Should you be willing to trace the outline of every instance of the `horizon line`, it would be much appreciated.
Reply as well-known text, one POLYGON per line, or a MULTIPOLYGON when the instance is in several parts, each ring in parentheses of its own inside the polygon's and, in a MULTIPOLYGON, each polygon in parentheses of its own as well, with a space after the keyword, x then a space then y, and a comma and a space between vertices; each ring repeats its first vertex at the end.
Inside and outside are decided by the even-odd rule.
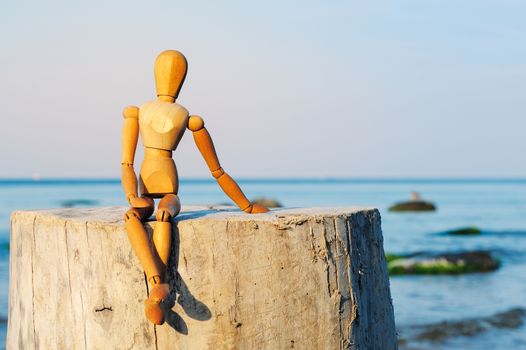
MULTIPOLYGON (((400 176, 386 177, 379 177, 375 176, 367 177, 331 177, 237 177, 235 181, 244 182, 341 182, 526 182, 526 177, 435 177, 404 177, 400 176)), ((0 177, 0 184, 12 184, 16 183, 23 184, 69 183, 121 183, 120 177, 45 177, 41 178, 21 177, 0 177)), ((184 177, 179 179, 180 182, 214 183, 217 181, 212 177, 184 177)))

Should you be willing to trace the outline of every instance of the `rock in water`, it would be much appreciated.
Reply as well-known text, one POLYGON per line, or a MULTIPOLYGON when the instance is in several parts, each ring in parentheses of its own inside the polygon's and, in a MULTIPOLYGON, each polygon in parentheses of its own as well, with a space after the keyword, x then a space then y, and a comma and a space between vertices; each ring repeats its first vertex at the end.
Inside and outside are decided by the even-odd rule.
POLYGON ((391 275, 426 274, 457 274, 477 272, 487 272, 496 270, 500 265, 499 260, 493 257, 491 253, 487 251, 473 251, 469 252, 446 253, 436 254, 426 254, 422 253, 410 255, 398 255, 386 254, 390 276, 391 275))
POLYGON ((397 203, 389 208, 388 210, 393 212, 397 212, 430 211, 434 211, 437 209, 433 203, 422 200, 420 194, 417 192, 411 192, 411 200, 409 201, 397 203))
POLYGON ((394 212, 407 212, 432 211, 436 211, 436 207, 433 203, 424 201, 409 201, 407 202, 401 202, 394 205, 388 208, 390 209, 387 210, 394 212))
MULTIPOLYGON (((172 293, 166 303, 167 320, 163 326, 154 326, 146 320, 143 310, 148 291, 140 264, 129 244, 122 218, 126 208, 62 209, 33 212, 15 212, 12 216, 9 311, 7 349, 55 348, 62 349, 283 349, 396 349, 396 335, 378 210, 345 208, 276 210, 263 214, 250 215, 237 211, 185 207, 173 225, 173 246, 168 270, 172 293)), ((149 232, 156 222, 147 222, 149 232)))
POLYGON ((64 200, 60 202, 61 206, 67 208, 69 208, 81 206, 90 206, 97 205, 98 201, 97 200, 87 199, 67 199, 69 200, 64 200))
POLYGON ((482 231, 479 228, 471 226, 472 227, 465 227, 457 229, 446 231, 446 234, 451 235, 477 235, 481 234, 482 231))
POLYGON ((261 205, 268 208, 280 208, 284 206, 278 201, 278 200, 270 198, 262 197, 257 197, 259 198, 254 198, 252 201, 252 203, 261 205))
POLYGON ((464 336, 473 336, 487 331, 493 328, 500 329, 516 329, 520 327, 524 324, 524 320, 526 316, 526 310, 523 308, 514 308, 507 311, 498 313, 487 317, 462 319, 463 320, 447 321, 423 325, 414 326, 408 329, 402 331, 402 343, 409 344, 414 341, 418 341, 441 342, 453 337, 464 336))

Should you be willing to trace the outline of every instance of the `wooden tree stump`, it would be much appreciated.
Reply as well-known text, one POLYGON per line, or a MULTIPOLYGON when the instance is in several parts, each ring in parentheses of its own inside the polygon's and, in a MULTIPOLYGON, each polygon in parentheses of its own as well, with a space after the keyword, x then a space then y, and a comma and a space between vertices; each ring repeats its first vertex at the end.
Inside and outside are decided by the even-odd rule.
MULTIPOLYGON (((169 275, 172 293, 166 304, 167 322, 160 327, 148 323, 143 312, 148 290, 139 262, 130 247, 122 219, 126 207, 90 209, 62 209, 13 213, 11 220, 11 244, 9 309, 7 349, 291 349, 396 349, 395 326, 382 238, 379 212, 375 209, 337 208, 278 209, 266 214, 248 215, 234 209, 194 207, 184 208, 173 226, 173 246, 170 260, 169 275)), ((149 232, 156 222, 148 222, 149 232)))

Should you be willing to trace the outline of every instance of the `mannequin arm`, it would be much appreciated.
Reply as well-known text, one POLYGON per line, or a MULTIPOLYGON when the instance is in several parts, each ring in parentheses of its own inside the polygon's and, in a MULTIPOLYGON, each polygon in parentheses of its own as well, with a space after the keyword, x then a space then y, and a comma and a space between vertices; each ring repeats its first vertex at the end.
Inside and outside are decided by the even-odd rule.
POLYGON ((204 121, 198 116, 190 116, 188 123, 188 127, 193 133, 194 140, 199 150, 206 162, 212 174, 222 189, 234 202, 240 209, 248 213, 260 213, 267 212, 268 209, 260 205, 250 203, 237 184, 222 168, 220 164, 211 138, 207 130, 204 126, 204 121))
POLYGON ((122 150, 121 173, 121 182, 128 202, 131 203, 132 199, 137 198, 137 179, 133 165, 138 140, 139 130, 138 116, 139 114, 139 107, 131 106, 125 108, 123 112, 124 119, 124 123, 122 135, 122 150))

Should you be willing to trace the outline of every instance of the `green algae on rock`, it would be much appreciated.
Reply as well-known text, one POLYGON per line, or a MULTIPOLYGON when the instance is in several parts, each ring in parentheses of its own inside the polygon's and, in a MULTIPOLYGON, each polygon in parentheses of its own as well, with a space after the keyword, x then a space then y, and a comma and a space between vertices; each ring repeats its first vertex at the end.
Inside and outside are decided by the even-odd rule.
POLYGON ((389 253, 385 253, 386 262, 389 263, 395 260, 404 258, 407 256, 403 255, 389 253))
POLYGON ((496 270, 500 265, 499 260, 493 257, 490 252, 484 251, 472 251, 470 252, 451 253, 435 254, 436 255, 421 254, 401 256, 386 254, 386 258, 388 265, 389 274, 392 276, 401 275, 412 275, 419 274, 423 275, 454 274, 459 274, 479 272, 487 272, 496 270))
POLYGON ((479 229, 479 228, 472 226, 468 227, 464 227, 456 229, 446 231, 445 233, 449 235, 477 235, 481 234, 482 230, 479 229))

